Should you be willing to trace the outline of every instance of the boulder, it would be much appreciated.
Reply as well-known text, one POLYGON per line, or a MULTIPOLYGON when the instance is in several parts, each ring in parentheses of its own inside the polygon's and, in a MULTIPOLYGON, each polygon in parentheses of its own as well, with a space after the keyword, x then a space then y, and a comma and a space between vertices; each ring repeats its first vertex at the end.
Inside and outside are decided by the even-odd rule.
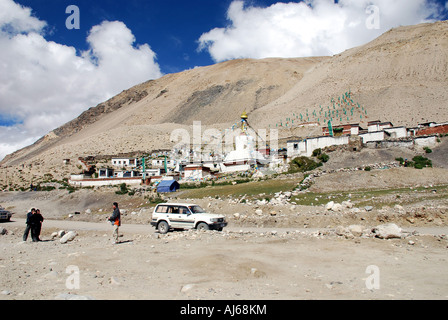
POLYGON ((329 201, 331 202, 327 203, 325 209, 328 210, 332 210, 333 207, 335 203, 333 202, 335 201, 329 201))
POLYGON ((398 205, 398 204, 394 206, 395 211, 400 215, 402 215, 406 214, 406 210, 400 205, 398 205))
POLYGON ((401 238, 403 234, 402 233, 402 229, 395 224, 391 223, 387 224, 380 225, 372 229, 372 231, 375 235, 377 237, 382 239, 386 239, 401 238))
POLYGON ((339 212, 342 211, 343 208, 341 204, 337 203, 335 203, 332 208, 331 210, 335 212, 339 212))
POLYGON ((348 201, 343 201, 342 204, 343 207, 349 209, 353 208, 353 205, 350 200, 348 201))
POLYGON ((362 211, 358 208, 353 208, 350 210, 351 212, 356 214, 361 212, 362 211))
POLYGON ((76 237, 78 234, 75 232, 73 231, 71 231, 67 233, 60 239, 60 243, 64 244, 70 241, 73 241, 76 237))
POLYGON ((350 225, 348 228, 348 229, 352 235, 353 234, 356 237, 361 237, 363 234, 363 230, 364 230, 363 226, 359 225, 350 225))
POLYGON ((348 234, 349 232, 349 231, 346 227, 342 226, 337 226, 335 229, 335 234, 339 236, 344 236, 348 234))

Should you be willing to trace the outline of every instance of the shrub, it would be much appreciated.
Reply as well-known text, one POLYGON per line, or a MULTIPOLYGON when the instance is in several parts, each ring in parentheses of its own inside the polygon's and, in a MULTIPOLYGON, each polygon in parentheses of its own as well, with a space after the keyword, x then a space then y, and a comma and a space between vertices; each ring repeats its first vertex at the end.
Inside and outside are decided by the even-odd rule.
POLYGON ((428 154, 432 153, 432 150, 428 147, 424 147, 425 152, 428 154))
POLYGON ((414 168, 417 169, 423 169, 423 165, 420 163, 416 163, 415 165, 414 163, 414 168))
POLYGON ((417 156, 412 159, 414 163, 414 167, 417 169, 421 169, 425 167, 432 167, 432 161, 427 158, 426 158, 422 156, 417 156))
POLYGON ((151 204, 157 204, 165 202, 160 196, 157 192, 157 195, 152 196, 148 196, 148 203, 151 204))
POLYGON ((204 188, 208 186, 209 185, 205 182, 195 182, 191 183, 184 183, 180 185, 180 188, 183 189, 193 189, 204 188))
POLYGON ((313 157, 317 157, 321 155, 322 154, 322 150, 319 148, 320 149, 315 149, 312 154, 313 157))
POLYGON ((305 172, 313 170, 320 166, 322 166, 322 163, 318 163, 311 159, 307 157, 301 156, 303 157, 298 157, 293 159, 290 164, 289 169, 289 173, 301 172, 305 172))
POLYGON ((327 154, 323 153, 317 157, 319 158, 318 159, 324 163, 328 162, 330 157, 327 154))
POLYGON ((127 187, 126 183, 122 183, 120 186, 120 190, 115 192, 118 195, 123 195, 128 193, 129 191, 127 187))

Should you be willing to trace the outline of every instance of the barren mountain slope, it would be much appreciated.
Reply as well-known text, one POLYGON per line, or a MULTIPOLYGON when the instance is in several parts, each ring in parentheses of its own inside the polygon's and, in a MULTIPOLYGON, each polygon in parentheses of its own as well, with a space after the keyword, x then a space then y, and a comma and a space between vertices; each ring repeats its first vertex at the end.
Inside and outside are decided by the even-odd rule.
MULTIPOLYGON (((429 121, 448 121, 448 21, 424 24, 393 29, 368 44, 347 51, 334 57, 311 70, 286 94, 277 100, 251 114, 253 121, 261 123, 265 126, 282 120, 294 113, 303 113, 306 109, 315 110, 320 106, 330 105, 331 97, 336 99, 350 90, 355 103, 360 103, 368 112, 366 117, 349 119, 349 121, 365 123, 370 120, 390 121, 397 125, 405 125, 414 126, 418 123, 429 121)), ((343 117, 345 124, 347 119, 343 117)))
MULTIPOLYGON (((278 126, 284 119, 296 117, 293 126, 307 121, 305 117, 299 121, 298 116, 330 106, 332 98, 336 100, 349 90, 355 104, 359 103, 363 109, 351 116, 334 118, 336 124, 338 120, 364 123, 370 120, 392 121, 396 125, 414 126, 422 121, 448 121, 448 21, 393 29, 372 42, 332 57, 300 58, 292 59, 234 60, 206 67, 197 68, 144 83, 126 91, 106 102, 85 112, 78 118, 45 136, 33 145, 8 156, 1 162, 1 166, 35 165, 28 173, 41 175, 54 170, 62 175, 75 168, 59 168, 63 158, 76 159, 81 156, 94 155, 108 155, 170 148, 170 133, 176 128, 190 128, 194 121, 200 121, 205 125, 220 129, 227 128, 236 122, 243 111, 248 111, 250 123, 257 128, 279 127, 280 137, 305 136, 306 132, 278 126)), ((326 124, 322 116, 315 115, 314 120, 319 117, 320 125, 326 124)))
POLYGON ((329 57, 319 58, 298 58, 294 59, 236 60, 168 75, 159 79, 147 82, 125 91, 108 101, 86 111, 76 119, 53 131, 32 145, 8 156, 2 161, 2 165, 15 165, 35 161, 60 163, 62 158, 75 158, 88 155, 109 155, 123 152, 146 151, 163 148, 167 148, 171 131, 182 126, 187 127, 192 125, 193 121, 200 121, 205 125, 220 124, 223 129, 238 120, 243 111, 250 112, 282 96, 298 81, 309 68, 329 57))

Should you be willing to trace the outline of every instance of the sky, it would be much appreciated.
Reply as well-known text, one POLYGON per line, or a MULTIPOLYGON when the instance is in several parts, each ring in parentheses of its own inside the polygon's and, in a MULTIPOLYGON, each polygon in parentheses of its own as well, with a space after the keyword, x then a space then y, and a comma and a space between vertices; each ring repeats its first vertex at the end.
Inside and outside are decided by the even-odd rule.
POLYGON ((168 74, 238 58, 299 57, 333 55, 368 42, 394 27, 448 19, 448 2, 443 0, 314 0, 281 2, 269 0, 71 0, 0 0, 0 160, 8 154, 33 143, 41 137, 78 116, 84 111, 139 83, 168 74))

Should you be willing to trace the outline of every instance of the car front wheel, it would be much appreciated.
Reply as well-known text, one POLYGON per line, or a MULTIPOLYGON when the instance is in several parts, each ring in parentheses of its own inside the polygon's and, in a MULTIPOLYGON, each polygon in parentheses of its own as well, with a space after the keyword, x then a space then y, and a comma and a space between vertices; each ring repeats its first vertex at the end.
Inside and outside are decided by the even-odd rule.
POLYGON ((208 224, 201 222, 203 223, 199 223, 197 226, 197 230, 209 230, 210 228, 208 224))
POLYGON ((169 229, 170 229, 168 223, 164 221, 161 221, 158 225, 158 229, 159 233, 164 234, 168 233, 169 229))

